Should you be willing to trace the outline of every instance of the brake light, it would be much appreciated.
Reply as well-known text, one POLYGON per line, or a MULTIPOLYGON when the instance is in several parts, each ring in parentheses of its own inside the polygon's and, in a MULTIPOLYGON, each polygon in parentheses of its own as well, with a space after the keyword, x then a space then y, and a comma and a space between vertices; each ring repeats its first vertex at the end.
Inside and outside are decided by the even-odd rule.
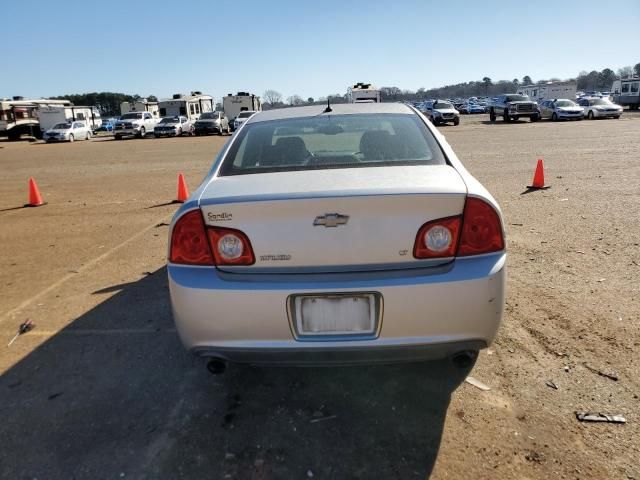
POLYGON ((194 210, 187 213, 180 218, 175 225, 172 232, 170 254, 169 258, 172 263, 196 265, 213 265, 213 259, 205 231, 205 227, 200 210, 194 210))
POLYGON ((251 245, 246 235, 238 230, 226 228, 214 227, 209 227, 207 230, 209 241, 216 265, 251 265, 255 263, 255 259, 251 245))
POLYGON ((463 217, 459 248, 457 254, 459 256, 469 256, 499 251, 504 249, 504 240, 500 218, 495 210, 491 205, 480 199, 469 197, 466 200, 463 217))
POLYGON ((455 255, 457 248, 461 223, 461 217, 457 216, 435 220, 427 223, 419 229, 414 246, 414 257, 422 259, 425 258, 434 258, 451 257, 455 255))

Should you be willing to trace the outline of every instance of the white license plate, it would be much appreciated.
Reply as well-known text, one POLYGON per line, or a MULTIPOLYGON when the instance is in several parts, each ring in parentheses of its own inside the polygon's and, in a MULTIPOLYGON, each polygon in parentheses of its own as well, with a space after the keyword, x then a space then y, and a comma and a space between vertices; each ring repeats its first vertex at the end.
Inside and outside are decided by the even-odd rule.
POLYGON ((293 307, 295 311, 296 328, 299 335, 306 336, 339 335, 371 335, 375 333, 377 320, 376 295, 369 293, 362 294, 318 295, 298 296, 294 298, 293 307))

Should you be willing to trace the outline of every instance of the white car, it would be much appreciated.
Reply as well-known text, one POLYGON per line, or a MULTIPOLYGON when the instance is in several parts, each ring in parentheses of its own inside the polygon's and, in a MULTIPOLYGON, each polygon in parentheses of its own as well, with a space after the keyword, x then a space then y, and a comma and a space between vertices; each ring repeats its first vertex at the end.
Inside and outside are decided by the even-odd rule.
POLYGON ((592 120, 596 118, 614 118, 618 119, 622 115, 623 107, 614 103, 607 99, 603 98, 582 98, 576 103, 583 108, 584 115, 589 119, 592 120))
POLYGON ((247 120, 253 115, 257 112, 253 111, 243 111, 238 114, 238 115, 234 120, 234 130, 236 130, 247 120))
POLYGON ((76 121, 72 121, 73 122, 58 123, 48 130, 43 135, 43 139, 48 143, 60 141, 66 141, 73 142, 76 140, 89 140, 92 134, 90 129, 84 122, 76 121))
POLYGON ((543 119, 550 119, 554 121, 563 120, 582 120, 584 117, 584 113, 583 109, 570 99, 555 99, 553 100, 549 100, 543 101, 540 105, 540 117, 543 119))
POLYGON ((254 114, 223 148, 205 180, 175 214, 169 230, 168 276, 172 310, 179 335, 188 350, 210 358, 209 367, 214 374, 223 371, 227 361, 253 363, 330 364, 416 361, 450 356, 457 365, 472 365, 479 350, 490 345, 501 322, 505 298, 506 256, 503 224, 499 206, 485 188, 466 170, 440 132, 417 109, 398 103, 360 103, 278 109, 254 114))

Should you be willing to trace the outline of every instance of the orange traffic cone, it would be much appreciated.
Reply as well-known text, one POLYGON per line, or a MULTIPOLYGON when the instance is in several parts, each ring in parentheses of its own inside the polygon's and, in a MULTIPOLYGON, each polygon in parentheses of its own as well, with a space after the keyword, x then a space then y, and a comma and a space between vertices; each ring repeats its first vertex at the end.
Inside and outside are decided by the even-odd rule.
POLYGON ((34 179, 31 177, 29 180, 29 203, 25 206, 34 207, 40 206, 46 204, 43 201, 37 185, 34 179))
POLYGON ((551 187, 545 186, 544 177, 544 167, 542 159, 538 159, 536 168, 533 180, 532 185, 527 186, 528 189, 546 189, 551 187))
POLYGON ((189 193, 184 177, 182 173, 180 173, 178 177, 178 183, 177 202, 181 203, 185 202, 188 198, 189 197, 189 193))

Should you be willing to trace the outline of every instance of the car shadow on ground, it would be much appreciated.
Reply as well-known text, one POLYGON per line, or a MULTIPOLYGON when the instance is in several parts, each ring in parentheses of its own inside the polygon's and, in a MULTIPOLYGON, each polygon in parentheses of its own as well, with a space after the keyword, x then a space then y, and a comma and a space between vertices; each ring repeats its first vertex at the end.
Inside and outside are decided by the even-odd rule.
POLYGON ((391 478, 428 478, 437 456, 450 396, 468 373, 445 361, 397 366, 298 368, 231 366, 224 375, 211 376, 205 368, 205 362, 186 353, 179 342, 170 314, 165 267, 136 282, 108 287, 93 293, 111 296, 39 346, 0 378, 0 436, 3 440, 0 455, 0 478, 265 478, 391 478))

